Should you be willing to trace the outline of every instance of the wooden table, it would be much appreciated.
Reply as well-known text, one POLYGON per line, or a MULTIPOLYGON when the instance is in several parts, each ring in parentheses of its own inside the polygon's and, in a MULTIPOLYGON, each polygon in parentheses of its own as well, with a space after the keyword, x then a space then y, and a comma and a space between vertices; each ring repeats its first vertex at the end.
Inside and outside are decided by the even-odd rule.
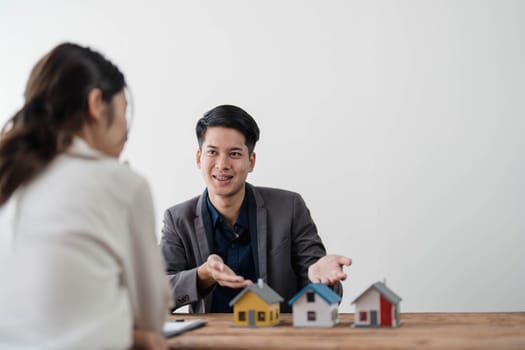
POLYGON ((169 339, 168 344, 171 349, 340 349, 498 349, 525 349, 525 312, 513 313, 401 313, 401 328, 389 329, 352 328, 353 314, 340 314, 340 324, 333 328, 324 329, 316 328, 293 328, 290 314, 281 314, 282 324, 276 327, 262 328, 238 328, 232 326, 232 314, 204 314, 198 315, 180 314, 171 316, 172 319, 202 319, 208 322, 206 326, 169 339))

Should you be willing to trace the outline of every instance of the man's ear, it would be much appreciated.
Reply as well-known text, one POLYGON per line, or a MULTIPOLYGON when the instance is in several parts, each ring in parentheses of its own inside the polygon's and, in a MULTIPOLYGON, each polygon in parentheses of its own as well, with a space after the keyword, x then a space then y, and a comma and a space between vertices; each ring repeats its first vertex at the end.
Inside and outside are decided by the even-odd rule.
POLYGON ((252 152, 249 157, 250 166, 249 167, 249 172, 252 172, 254 168, 256 161, 256 153, 254 152, 252 152))
POLYGON ((199 147, 196 152, 196 162, 198 169, 201 169, 201 152, 200 147, 199 147))
POLYGON ((88 122, 98 122, 102 120, 103 116, 103 112, 105 107, 104 102, 102 98, 102 93, 100 89, 94 88, 89 92, 88 97, 88 122))

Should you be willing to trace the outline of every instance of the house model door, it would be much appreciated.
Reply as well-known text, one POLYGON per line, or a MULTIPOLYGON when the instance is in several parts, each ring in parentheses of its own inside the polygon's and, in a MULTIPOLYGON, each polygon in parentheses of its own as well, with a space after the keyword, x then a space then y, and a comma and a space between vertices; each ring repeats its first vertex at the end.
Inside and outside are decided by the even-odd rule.
POLYGON ((369 324, 373 327, 376 327, 378 325, 377 320, 377 311, 375 310, 371 310, 370 313, 371 323, 369 324))
POLYGON ((255 325, 255 310, 249 310, 248 313, 248 323, 250 327, 254 327, 255 325))

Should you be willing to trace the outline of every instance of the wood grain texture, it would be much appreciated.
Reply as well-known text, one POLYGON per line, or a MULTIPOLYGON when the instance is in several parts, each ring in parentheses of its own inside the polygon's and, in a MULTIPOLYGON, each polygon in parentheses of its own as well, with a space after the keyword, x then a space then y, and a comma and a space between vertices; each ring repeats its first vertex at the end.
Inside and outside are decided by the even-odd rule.
POLYGON ((293 328, 291 314, 281 314, 282 322, 280 326, 264 328, 238 328, 233 326, 232 314, 210 314, 196 315, 180 314, 171 316, 172 319, 202 319, 208 322, 207 326, 167 340, 171 349, 525 349, 525 311, 514 313, 401 313, 402 327, 391 329, 352 328, 353 314, 340 314, 340 324, 333 328, 324 329, 316 328, 293 328))

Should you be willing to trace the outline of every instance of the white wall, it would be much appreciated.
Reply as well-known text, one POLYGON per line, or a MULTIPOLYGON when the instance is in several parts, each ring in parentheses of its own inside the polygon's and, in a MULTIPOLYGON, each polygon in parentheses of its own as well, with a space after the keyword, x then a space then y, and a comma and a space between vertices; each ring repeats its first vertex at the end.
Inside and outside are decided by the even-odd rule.
POLYGON ((28 1, 0 0, 0 119, 2 123, 21 106, 23 89, 31 66, 51 47, 67 39, 95 47, 119 65, 126 74, 135 98, 135 121, 125 157, 152 182, 160 228, 163 209, 203 191, 204 183, 194 164, 195 141, 193 129, 197 119, 207 110, 221 103, 239 104, 256 118, 262 131, 256 170, 248 179, 253 183, 300 191, 306 200, 330 253, 346 254, 354 259, 345 288, 342 311, 353 311, 350 302, 372 283, 386 277, 391 288, 403 297, 402 311, 525 311, 525 214, 525 137, 525 1, 240 1, 28 1))

